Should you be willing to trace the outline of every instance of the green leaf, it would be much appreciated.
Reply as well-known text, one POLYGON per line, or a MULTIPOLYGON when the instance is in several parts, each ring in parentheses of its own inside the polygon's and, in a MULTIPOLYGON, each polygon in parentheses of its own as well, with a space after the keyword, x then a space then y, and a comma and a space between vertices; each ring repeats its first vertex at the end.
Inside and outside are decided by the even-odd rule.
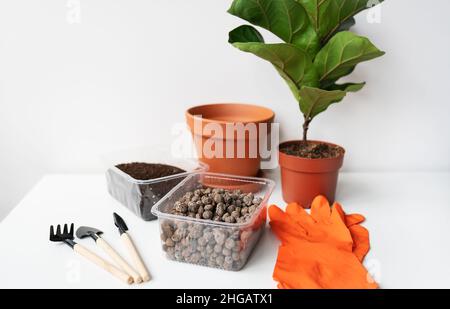
POLYGON ((339 32, 346 31, 350 30, 356 23, 356 21, 354 17, 352 17, 341 23, 341 24, 335 34, 339 32))
POLYGON ((373 0, 322 0, 326 2, 329 1, 331 6, 329 6, 330 12, 333 12, 336 17, 331 19, 338 21, 335 23, 330 23, 325 26, 321 31, 320 35, 323 40, 321 41, 327 42, 341 25, 349 19, 365 9, 368 9, 379 4, 385 0, 378 0, 378 2, 374 2, 373 0))
POLYGON ((318 20, 319 13, 319 9, 321 5, 319 5, 319 3, 324 1, 318 0, 295 0, 303 6, 307 13, 310 19, 311 23, 315 30, 319 30, 319 18, 318 20))
POLYGON ((337 14, 333 13, 330 8, 332 8, 331 4, 332 0, 295 0, 299 3, 304 7, 310 19, 312 25, 315 31, 319 36, 319 41, 321 38, 321 29, 325 29, 327 25, 338 23, 337 14))
POLYGON ((353 83, 337 84, 333 84, 327 87, 326 90, 332 91, 333 90, 339 90, 347 92, 357 92, 361 90, 365 85, 366 83, 364 82, 362 83, 353 83))
POLYGON ((299 92, 299 88, 295 82, 282 70, 276 67, 275 68, 278 72, 280 76, 284 79, 292 93, 297 101, 301 100, 300 99, 299 92))
POLYGON ((299 93, 300 98, 299 103, 300 108, 306 119, 311 120, 319 114, 323 112, 332 104, 340 102, 346 95, 345 91, 338 90, 330 91, 324 90, 317 88, 307 87, 303 87, 299 93))
POLYGON ((345 31, 337 34, 327 43, 317 55, 314 61, 314 64, 319 75, 319 80, 323 82, 328 80, 335 81, 344 76, 350 74, 358 63, 370 60, 384 55, 385 53, 376 48, 367 38, 359 36, 351 32, 345 31))
MULTIPOLYGON (((299 3, 303 5, 309 16, 312 24, 320 39, 325 44, 334 34, 338 32, 341 27, 345 30, 349 30, 348 25, 352 23, 353 16, 366 9, 369 8, 373 1, 371 0, 295 0, 299 3), (343 26, 346 22, 348 24, 343 26)), ((379 0, 379 3, 383 2, 385 0, 379 0)))
POLYGON ((267 44, 254 42, 242 43, 239 42, 232 45, 245 52, 251 53, 267 61, 271 62, 288 84, 295 95, 303 85, 314 86, 318 86, 318 76, 311 59, 306 52, 294 45, 285 43, 275 44, 267 44))
POLYGON ((328 89, 334 85, 335 85, 338 80, 342 77, 349 75, 355 70, 356 66, 352 67, 347 70, 342 72, 343 76, 332 79, 328 79, 320 81, 320 87, 318 88, 324 89, 328 89))
POLYGON ((264 42, 264 39, 257 29, 249 25, 244 25, 232 30, 229 34, 229 43, 244 42, 264 42))
POLYGON ((313 58, 320 47, 319 39, 314 29, 310 23, 308 15, 302 5, 293 0, 234 0, 228 12, 253 24, 267 29, 287 43, 290 43, 308 52, 313 58))

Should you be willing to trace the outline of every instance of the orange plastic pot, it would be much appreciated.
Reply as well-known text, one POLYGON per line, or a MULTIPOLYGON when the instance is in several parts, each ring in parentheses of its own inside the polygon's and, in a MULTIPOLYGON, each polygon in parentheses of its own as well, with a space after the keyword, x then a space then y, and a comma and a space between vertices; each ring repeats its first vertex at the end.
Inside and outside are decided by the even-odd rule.
POLYGON ((222 104, 210 104, 193 107, 186 111, 186 120, 192 135, 199 159, 199 160, 208 165, 210 172, 229 174, 243 176, 256 176, 259 172, 261 160, 259 152, 259 136, 262 131, 259 124, 267 124, 267 133, 270 134, 270 125, 273 121, 275 116, 273 111, 267 108, 254 105, 244 104, 220 103, 222 104), (231 126, 242 125, 248 128, 255 129, 257 132, 246 130, 240 130, 241 134, 236 130, 232 132, 227 131, 231 126), (211 128, 221 129, 223 134, 218 134, 217 130, 211 130, 211 128), (210 153, 212 148, 215 153, 210 153))
MULTIPOLYGON (((299 143, 299 141, 289 141, 279 145, 279 162, 281 172, 282 192, 284 201, 288 203, 297 202, 305 208, 310 208, 312 202, 315 197, 319 195, 323 195, 332 203, 334 202, 339 172, 340 168, 342 167, 345 153, 335 158, 319 159, 309 159, 285 154, 280 149, 292 143, 299 143)), ((317 143, 323 143, 325 142, 311 141, 317 143)), ((337 146, 333 144, 325 143, 332 146, 337 146)))

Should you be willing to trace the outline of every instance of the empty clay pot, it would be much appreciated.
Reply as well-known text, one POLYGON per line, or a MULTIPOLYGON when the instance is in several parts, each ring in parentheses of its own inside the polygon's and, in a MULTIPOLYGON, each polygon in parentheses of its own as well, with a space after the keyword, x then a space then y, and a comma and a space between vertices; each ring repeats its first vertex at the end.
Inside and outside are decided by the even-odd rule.
POLYGON ((267 129, 268 134, 270 134, 270 123, 272 123, 274 118, 274 112, 267 108, 254 105, 245 104, 241 104, 221 103, 223 104, 210 104, 193 107, 187 110, 186 115, 186 119, 194 140, 199 160, 208 165, 210 172, 220 173, 244 176, 256 176, 260 168, 261 158, 259 154, 259 144, 260 124, 268 124, 267 129), (243 134, 238 134, 237 130, 227 133, 227 129, 236 124, 249 125, 250 128, 254 129, 251 134, 249 130, 239 130, 243 134))
MULTIPOLYGON (((283 198, 287 203, 296 202, 306 208, 310 208, 312 202, 315 197, 319 195, 324 195, 331 203, 334 202, 339 171, 343 164, 344 156, 345 152, 341 155, 335 158, 317 159, 302 158, 297 156, 288 155, 279 150, 279 161, 281 172, 281 177, 283 198)), ((289 141, 279 145, 279 149, 293 143, 299 143, 299 141, 289 141)), ((323 143, 325 142, 311 141, 317 143, 323 143)), ((329 143, 324 143, 333 146, 337 146, 329 143)))

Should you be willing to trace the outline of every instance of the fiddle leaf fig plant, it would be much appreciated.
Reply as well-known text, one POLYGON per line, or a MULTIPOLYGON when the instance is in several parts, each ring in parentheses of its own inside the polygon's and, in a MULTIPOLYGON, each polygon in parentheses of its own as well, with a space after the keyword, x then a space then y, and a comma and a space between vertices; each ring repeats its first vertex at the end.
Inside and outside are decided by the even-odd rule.
POLYGON ((311 121, 331 105, 342 101, 348 92, 356 92, 364 88, 365 82, 338 84, 339 79, 352 73, 357 64, 385 55, 366 38, 349 31, 355 23, 354 16, 374 4, 374 0, 234 0, 228 12, 253 24, 240 26, 229 33, 229 43, 241 50, 255 55, 271 63, 286 82, 299 104, 300 109, 304 116, 303 131, 303 141, 307 144, 307 135, 311 121), (266 43, 260 32, 253 25, 266 29, 281 39, 284 43, 266 43))

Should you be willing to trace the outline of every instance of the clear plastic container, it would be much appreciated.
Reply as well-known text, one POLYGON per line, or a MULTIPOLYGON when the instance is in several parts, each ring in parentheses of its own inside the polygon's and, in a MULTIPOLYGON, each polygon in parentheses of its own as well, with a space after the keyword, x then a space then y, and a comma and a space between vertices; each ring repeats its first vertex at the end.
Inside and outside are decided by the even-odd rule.
POLYGON ((153 207, 152 212, 159 220, 162 248, 168 259, 188 263, 222 269, 236 271, 243 268, 264 230, 266 223, 268 200, 275 186, 272 180, 261 178, 254 178, 208 173, 200 173, 188 176, 173 189, 153 207), (253 193, 255 197, 261 197, 262 201, 247 221, 243 223, 230 223, 199 219, 171 214, 174 204, 188 192, 198 189, 200 187, 220 188, 230 190, 240 190, 244 193, 253 193))
POLYGON ((125 151, 114 153, 103 159, 109 167, 106 172, 107 185, 109 194, 139 217, 146 221, 156 220, 156 218, 151 211, 152 207, 158 202, 173 188, 188 176, 194 173, 204 172, 208 170, 207 165, 192 159, 174 158, 164 151, 152 149, 138 149, 140 150, 125 151), (123 163, 131 163, 134 162, 139 162, 170 165, 182 169, 187 172, 174 175, 148 180, 138 180, 133 178, 116 167, 116 165, 123 163))

